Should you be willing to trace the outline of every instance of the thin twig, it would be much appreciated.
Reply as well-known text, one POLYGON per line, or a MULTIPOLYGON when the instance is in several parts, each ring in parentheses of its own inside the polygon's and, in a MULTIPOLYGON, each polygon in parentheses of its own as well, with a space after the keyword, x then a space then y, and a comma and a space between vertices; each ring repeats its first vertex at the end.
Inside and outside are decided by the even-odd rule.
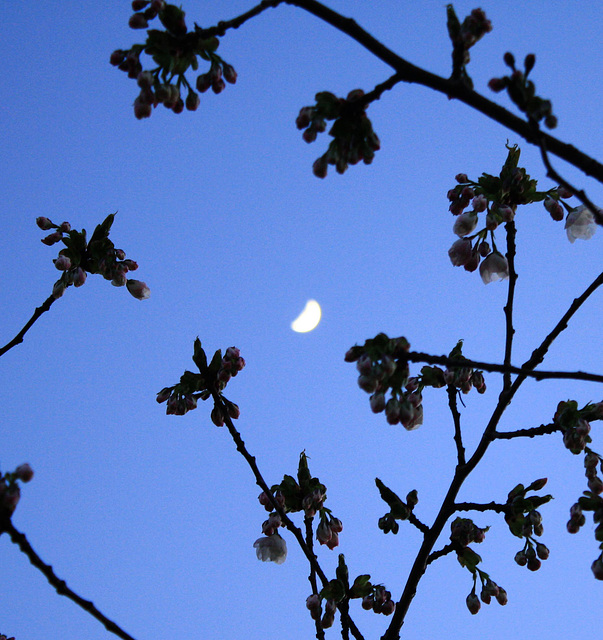
POLYGON ((480 512, 493 511, 497 513, 504 513, 507 506, 493 501, 489 503, 475 503, 469 502, 457 503, 453 506, 455 506, 455 510, 460 511, 476 511, 480 512))
POLYGON ((454 439, 457 451, 457 461, 459 465, 465 464, 465 450, 463 445, 460 420, 460 414, 457 405, 457 389, 452 385, 448 385, 447 390, 449 407, 453 418, 454 426, 454 439))
MULTIPOLYGON (((515 331, 513 324, 513 307, 515 287, 518 276, 515 269, 516 242, 515 244, 516 230, 515 223, 511 221, 505 225, 507 242, 507 251, 506 255, 509 269, 509 279, 507 297, 507 301, 504 308, 505 320, 505 343, 504 366, 509 367, 511 363, 513 339, 515 331)), ((503 374, 503 388, 508 389, 511 385, 511 375, 508 371, 503 374)))
POLYGON ((216 26, 204 29, 195 24, 195 32, 201 39, 207 39, 216 36, 223 36, 228 29, 236 29, 246 22, 250 19, 258 15, 269 8, 274 8, 280 4, 285 0, 264 0, 248 11, 233 19, 226 21, 220 21, 216 26))
MULTIPOLYGON (((456 368, 470 367, 480 369, 491 372, 516 374, 526 377, 533 378, 538 381, 549 379, 569 379, 603 383, 603 375, 577 371, 573 372, 565 371, 548 371, 534 370, 525 366, 519 367, 510 365, 508 366, 468 359, 451 358, 447 356, 437 356, 421 352, 409 352, 403 355, 405 359, 411 362, 424 362, 430 364, 438 364, 446 366, 451 369, 456 368)), ((603 274, 598 277, 603 279, 603 274)))
POLYGON ((546 425, 541 425, 538 427, 530 428, 504 432, 494 431, 492 435, 492 439, 513 439, 519 437, 527 437, 532 438, 538 436, 555 433, 562 430, 560 426, 553 423, 546 425))
MULTIPOLYGON (((307 545, 302 532, 287 515, 284 510, 274 497, 259 469, 254 456, 249 453, 241 436, 235 427, 218 392, 212 389, 211 393, 215 404, 219 406, 230 434, 234 441, 237 449, 248 463, 256 479, 256 483, 264 492, 281 518, 282 523, 294 536, 307 559, 319 578, 324 587, 329 582, 314 553, 307 545)), ((356 640, 364 640, 362 635, 344 607, 338 607, 352 634, 356 640)))
POLYGON ((543 162, 547 171, 547 176, 558 184, 566 189, 576 196, 582 204, 586 206, 592 213, 596 223, 603 226, 603 215, 600 210, 587 196, 584 190, 579 190, 562 177, 553 167, 548 156, 545 139, 537 124, 534 122, 535 129, 538 133, 537 140, 543 162))
POLYGON ((456 545, 449 543, 439 550, 431 553, 428 557, 426 561, 427 566, 440 557, 444 556, 456 550, 456 545))
MULTIPOLYGON (((304 520, 306 532, 306 543, 313 552, 313 517, 306 516, 304 520)), ((316 572, 312 564, 310 567, 310 573, 308 577, 312 590, 312 594, 318 594, 318 588, 316 578, 316 572)), ((325 640, 325 634, 320 619, 315 620, 316 634, 316 638, 319 640, 325 640)))
POLYGON ((114 622, 108 618, 98 610, 92 602, 85 600, 68 587, 64 580, 59 579, 54 572, 52 566, 45 564, 31 546, 25 535, 17 530, 9 519, 5 518, 2 522, 0 531, 8 533, 13 543, 17 544, 22 552, 28 557, 32 565, 41 571, 59 595, 67 597, 92 616, 101 622, 108 631, 125 640, 134 640, 134 638, 123 630, 114 622))
POLYGON ((24 336, 31 327, 42 314, 50 309, 50 307, 56 299, 52 294, 45 300, 43 304, 36 308, 34 313, 30 319, 16 336, 8 343, 0 349, 0 357, 9 350, 18 344, 23 343, 24 336))
POLYGON ((429 532, 429 527, 416 517, 412 511, 409 515, 407 521, 421 531, 426 536, 429 532))

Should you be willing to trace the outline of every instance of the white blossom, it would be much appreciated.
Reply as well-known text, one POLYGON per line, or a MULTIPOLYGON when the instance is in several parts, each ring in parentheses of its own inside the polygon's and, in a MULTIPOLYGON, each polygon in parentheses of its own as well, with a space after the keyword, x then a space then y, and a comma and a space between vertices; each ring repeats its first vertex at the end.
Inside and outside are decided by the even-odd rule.
POLYGON ((596 225, 592 211, 584 205, 580 205, 568 213, 566 220, 565 227, 569 241, 572 243, 577 239, 582 239, 586 240, 592 237, 596 229, 596 225))
POLYGON ((285 540, 277 533, 276 533, 271 536, 258 538, 253 545, 256 550, 256 554, 258 559, 264 562, 274 562, 277 564, 281 564, 286 560, 287 554, 287 549, 285 540))
POLYGON ((507 279, 509 276, 509 269, 507 259, 501 254, 497 252, 492 252, 484 259, 479 268, 480 274, 484 283, 487 284, 495 281, 507 279))

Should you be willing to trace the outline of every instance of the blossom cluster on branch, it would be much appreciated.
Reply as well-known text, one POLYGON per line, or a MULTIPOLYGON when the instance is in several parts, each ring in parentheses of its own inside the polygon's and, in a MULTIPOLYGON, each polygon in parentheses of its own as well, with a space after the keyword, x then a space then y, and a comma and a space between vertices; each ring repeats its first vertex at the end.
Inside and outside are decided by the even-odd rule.
POLYGON ((69 222, 63 222, 59 226, 46 217, 38 217, 36 223, 41 230, 56 229, 41 241, 49 247, 61 241, 66 247, 60 250, 57 258, 53 260, 55 267, 63 273, 54 286, 52 294, 55 299, 61 297, 70 285, 80 287, 86 282, 87 273, 100 275, 117 287, 125 286, 132 296, 141 300, 149 298, 150 290, 144 282, 127 278, 127 272, 138 270, 138 263, 126 257, 125 251, 116 248, 109 238, 109 233, 116 214, 110 214, 95 230, 90 239, 86 239, 86 230, 78 231, 72 229, 69 222))

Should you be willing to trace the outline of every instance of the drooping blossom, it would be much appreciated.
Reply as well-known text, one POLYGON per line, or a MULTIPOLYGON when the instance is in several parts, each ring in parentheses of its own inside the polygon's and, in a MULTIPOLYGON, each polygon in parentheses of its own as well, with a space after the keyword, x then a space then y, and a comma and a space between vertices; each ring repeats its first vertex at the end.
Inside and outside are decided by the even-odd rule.
POLYGON ((285 540, 277 533, 276 533, 271 536, 258 538, 253 545, 256 550, 256 554, 258 559, 264 562, 274 562, 277 564, 282 564, 286 560, 287 554, 287 549, 285 540))
POLYGON ((507 279, 509 276, 509 268, 507 260, 503 255, 497 252, 491 252, 480 265, 479 269, 482 279, 485 284, 496 281, 507 279))
POLYGON ((126 287, 132 296, 140 300, 144 300, 150 298, 150 290, 147 285, 143 282, 138 280, 133 279, 129 279, 126 283, 126 287))
POLYGON ((566 220, 565 227, 569 241, 572 243, 577 239, 589 239, 593 236, 596 229, 596 225, 592 211, 584 205, 580 205, 568 213, 566 220))

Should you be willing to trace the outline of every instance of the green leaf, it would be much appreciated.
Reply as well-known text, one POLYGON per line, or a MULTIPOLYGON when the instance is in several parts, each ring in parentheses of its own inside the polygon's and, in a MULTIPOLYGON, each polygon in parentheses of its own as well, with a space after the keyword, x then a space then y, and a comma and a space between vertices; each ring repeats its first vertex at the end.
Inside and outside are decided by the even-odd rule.
POLYGON ((197 337, 194 343, 194 349, 193 360, 199 369, 202 374, 205 374, 207 370, 207 358, 204 350, 201 345, 199 338, 197 337))
POLYGON ((482 560, 480 556, 469 547, 465 547, 462 551, 457 554, 458 561, 462 566, 467 568, 471 571, 474 572, 477 564, 482 560))
POLYGON ((462 348, 463 343, 463 339, 460 339, 452 350, 449 355, 449 358, 452 358, 463 359, 462 348))
POLYGON ((339 581, 344 585, 346 590, 349 588, 349 572, 345 560, 344 554, 339 554, 338 561, 338 566, 336 570, 336 575, 339 581))
POLYGON ((301 451, 300 458, 298 468, 298 479, 300 487, 303 491, 309 491, 312 478, 309 469, 308 465, 307 458, 305 451, 301 451))
POLYGON ((319 595, 323 598, 328 599, 332 599, 336 602, 340 602, 345 596, 345 588, 343 584, 337 579, 333 579, 321 590, 319 595))
POLYGON ((213 377, 217 376, 218 371, 219 371, 222 360, 222 354, 219 348, 214 354, 210 363, 207 369, 207 373, 213 377))
POLYGON ((380 492, 381 497, 388 505, 394 518, 403 520, 407 519, 410 514, 410 510, 403 501, 378 478, 376 478, 375 482, 380 492))
POLYGON ((100 224, 96 228, 90 239, 90 243, 104 239, 108 237, 110 230, 114 220, 115 214, 109 214, 105 220, 100 224))
POLYGON ((448 4, 446 7, 447 13, 447 27, 450 39, 454 43, 457 39, 459 35, 460 31, 460 23, 457 16, 452 4, 448 4))
POLYGON ((362 598, 372 593, 373 587, 370 581, 370 574, 365 574, 357 576, 350 590, 350 598, 362 598))
POLYGON ((424 366, 421 370, 422 381, 423 385, 428 386, 435 388, 440 388, 445 386, 444 374, 442 370, 438 367, 424 366))

